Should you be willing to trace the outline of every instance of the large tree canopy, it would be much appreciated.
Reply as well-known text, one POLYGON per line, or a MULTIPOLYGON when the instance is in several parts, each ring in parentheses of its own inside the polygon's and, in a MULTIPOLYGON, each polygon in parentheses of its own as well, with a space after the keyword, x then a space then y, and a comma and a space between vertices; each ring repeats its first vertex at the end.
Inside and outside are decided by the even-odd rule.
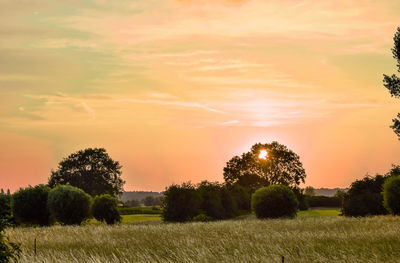
POLYGON ((118 162, 111 159, 104 148, 89 148, 72 154, 60 162, 56 171, 52 171, 48 185, 53 188, 58 185, 71 185, 79 188, 83 190, 87 193, 93 196, 104 194, 109 194, 115 196, 122 192, 125 181, 121 179, 121 170, 122 166, 118 162))
POLYGON ((224 179, 228 185, 238 184, 249 188, 253 191, 262 186, 266 186, 276 184, 283 184, 291 187, 295 187, 305 180, 306 174, 298 155, 284 145, 280 144, 277 142, 263 144, 259 143, 252 146, 250 151, 239 156, 235 156, 229 161, 224 169, 224 179), (264 159, 257 158, 262 150, 267 150, 268 156, 264 159))
MULTIPOLYGON (((396 98, 400 98, 400 78, 394 74, 390 76, 384 74, 384 85, 390 92, 391 96, 396 98)), ((392 50, 393 56, 397 61, 398 72, 400 72, 400 27, 399 27, 396 32, 394 38, 394 47, 392 50)), ((398 137, 399 141, 400 139, 400 113, 398 113, 397 118, 393 118, 393 124, 391 127, 394 131, 398 137)))

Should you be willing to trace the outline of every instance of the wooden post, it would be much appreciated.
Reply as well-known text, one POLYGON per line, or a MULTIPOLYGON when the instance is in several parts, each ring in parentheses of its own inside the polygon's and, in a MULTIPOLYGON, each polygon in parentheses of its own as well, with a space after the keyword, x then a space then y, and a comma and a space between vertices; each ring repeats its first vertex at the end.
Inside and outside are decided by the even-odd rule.
POLYGON ((37 252, 37 242, 35 237, 34 242, 34 254, 36 258, 37 252))
POLYGON ((284 263, 284 256, 282 256, 282 263, 284 263))

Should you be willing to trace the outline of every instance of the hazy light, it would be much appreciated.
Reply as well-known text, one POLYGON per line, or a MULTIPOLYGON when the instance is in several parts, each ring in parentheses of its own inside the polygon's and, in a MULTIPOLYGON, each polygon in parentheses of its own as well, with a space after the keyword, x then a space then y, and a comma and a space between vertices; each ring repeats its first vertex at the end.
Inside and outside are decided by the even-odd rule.
POLYGON ((268 154, 267 150, 261 150, 258 156, 258 158, 262 160, 266 160, 268 156, 268 154))

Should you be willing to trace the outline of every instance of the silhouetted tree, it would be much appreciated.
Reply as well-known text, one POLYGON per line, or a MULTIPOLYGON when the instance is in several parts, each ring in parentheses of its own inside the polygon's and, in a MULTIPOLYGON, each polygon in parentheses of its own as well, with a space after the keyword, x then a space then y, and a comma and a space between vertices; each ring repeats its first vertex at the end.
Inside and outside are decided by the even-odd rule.
POLYGON ((376 215, 380 215, 387 214, 387 211, 383 205, 382 187, 384 182, 387 177, 381 175, 377 175, 374 177, 367 176, 361 180, 357 180, 351 184, 350 188, 344 196, 342 207, 342 213, 346 216, 359 216, 376 215))
POLYGON ((91 197, 82 190, 76 187, 68 185, 59 185, 50 191, 48 197, 48 206, 51 213, 55 216, 56 220, 62 224, 67 225, 80 225, 83 220, 87 219, 90 215, 91 197))
POLYGON ((288 217, 292 218, 296 216, 298 205, 298 201, 294 193, 288 186, 282 185, 269 185, 271 186, 259 188, 252 196, 252 209, 255 213, 258 218, 271 218, 288 217))
POLYGON ((184 183, 181 185, 172 185, 165 190, 164 194, 163 203, 162 207, 163 207, 162 217, 164 221, 177 222, 183 222, 191 220, 194 216, 198 215, 201 211, 200 207, 201 203, 201 196, 194 186, 190 183, 184 183))
POLYGON ((48 195, 50 188, 44 185, 39 185, 32 187, 22 188, 16 191, 12 196, 12 207, 13 215, 17 223, 30 224, 38 224, 42 226, 49 225, 50 223, 50 214, 48 208, 48 195))
POLYGON ((70 155, 59 163, 57 171, 53 171, 49 179, 48 185, 52 188, 58 185, 64 185, 68 184, 79 188, 93 196, 104 194, 109 194, 115 196, 122 193, 124 181, 121 178, 121 170, 122 166, 116 161, 112 160, 104 148, 90 148, 76 152, 70 155))
POLYGON ((228 161, 224 170, 224 178, 227 184, 230 185, 237 183, 247 188, 252 192, 262 186, 266 186, 276 184, 280 184, 289 186, 293 188, 298 186, 300 182, 304 182, 306 174, 298 155, 283 145, 276 142, 263 144, 259 143, 252 146, 250 151, 239 156, 235 156, 229 161, 228 161), (257 158, 261 150, 267 150, 268 156, 265 160, 257 158))
MULTIPOLYGON (((399 98, 400 98, 400 78, 394 74, 390 76, 384 74, 384 85, 389 91, 392 97, 399 98)), ((398 72, 400 72, 400 26, 394 36, 394 46, 392 50, 393 56, 397 61, 398 72)), ((397 117, 392 120, 394 125, 390 126, 394 131, 398 137, 399 141, 400 139, 400 113, 398 113, 397 117)))
POLYGON ((96 196, 93 203, 92 210, 93 217, 97 220, 101 222, 105 221, 108 225, 111 225, 121 221, 121 217, 117 209, 118 201, 116 198, 106 194, 100 196, 96 196))
POLYGON ((386 180, 383 185, 383 192, 382 192, 384 200, 384 206, 391 214, 396 215, 400 215, 400 176, 393 176, 391 177, 386 179, 386 180))

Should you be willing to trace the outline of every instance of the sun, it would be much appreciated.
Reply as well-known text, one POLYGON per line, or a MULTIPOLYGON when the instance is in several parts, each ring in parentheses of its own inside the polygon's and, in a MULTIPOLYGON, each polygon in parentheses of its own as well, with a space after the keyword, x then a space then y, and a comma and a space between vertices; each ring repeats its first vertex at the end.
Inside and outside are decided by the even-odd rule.
POLYGON ((267 150, 263 149, 261 149, 259 154, 258 157, 260 160, 266 160, 268 156, 268 154, 267 150))

